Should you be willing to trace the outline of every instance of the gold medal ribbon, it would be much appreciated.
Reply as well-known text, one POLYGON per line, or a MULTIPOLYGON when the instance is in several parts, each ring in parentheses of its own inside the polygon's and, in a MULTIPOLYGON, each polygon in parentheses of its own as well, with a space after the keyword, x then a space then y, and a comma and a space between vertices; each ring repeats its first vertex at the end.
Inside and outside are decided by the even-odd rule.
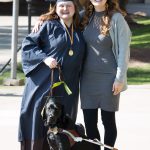
MULTIPOLYGON (((70 39, 71 47, 72 47, 74 40, 73 36, 74 30, 73 23, 71 26, 71 35, 70 33, 66 25, 65 24, 66 31, 70 39)), ((71 57, 72 56, 74 55, 74 52, 71 48, 68 53, 71 57)))
POLYGON ((73 36, 74 30, 73 23, 71 26, 71 34, 70 34, 68 29, 66 25, 65 26, 67 33, 68 34, 70 39, 71 45, 73 44, 74 40, 73 36))

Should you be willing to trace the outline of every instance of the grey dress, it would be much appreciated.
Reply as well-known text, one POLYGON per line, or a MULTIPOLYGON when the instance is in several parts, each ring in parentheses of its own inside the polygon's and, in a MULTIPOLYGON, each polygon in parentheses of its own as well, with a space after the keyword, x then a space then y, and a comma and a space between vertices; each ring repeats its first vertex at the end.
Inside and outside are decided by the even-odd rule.
POLYGON ((101 35, 100 34, 99 26, 100 24, 100 18, 103 16, 104 12, 95 12, 94 16, 86 28, 84 32, 84 37, 87 44, 87 54, 84 65, 81 80, 80 94, 81 98, 81 108, 84 109, 93 109, 100 108, 106 111, 117 111, 119 106, 119 99, 120 95, 114 96, 112 90, 113 85, 116 75, 117 68, 117 64, 114 55, 112 51, 112 41, 110 35, 105 36, 101 35))

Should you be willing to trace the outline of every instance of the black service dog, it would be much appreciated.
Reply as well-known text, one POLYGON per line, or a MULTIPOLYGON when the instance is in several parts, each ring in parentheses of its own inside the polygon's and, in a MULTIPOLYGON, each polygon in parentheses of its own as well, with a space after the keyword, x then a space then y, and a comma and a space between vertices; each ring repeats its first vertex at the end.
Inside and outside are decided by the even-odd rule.
POLYGON ((43 111, 43 117, 44 123, 47 128, 47 138, 50 150, 90 150, 94 150, 93 144, 86 141, 75 142, 72 137, 67 133, 72 133, 70 134, 76 137, 81 137, 86 138, 84 130, 84 127, 81 125, 76 125, 68 115, 64 114, 63 109, 63 105, 61 105, 60 101, 53 97, 49 97, 46 103, 45 104, 43 111), (64 131, 66 132, 63 132, 64 131))

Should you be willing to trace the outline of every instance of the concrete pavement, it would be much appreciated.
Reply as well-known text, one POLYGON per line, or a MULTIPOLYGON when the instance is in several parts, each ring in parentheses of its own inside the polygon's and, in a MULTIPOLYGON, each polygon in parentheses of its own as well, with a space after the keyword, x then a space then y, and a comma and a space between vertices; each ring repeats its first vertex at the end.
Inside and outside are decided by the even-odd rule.
MULTIPOLYGON (((1 19, 0 24, 0 68, 2 68, 2 67, 11 57, 11 40, 12 36, 11 38, 12 28, 12 16, 0 16, 0 21, 1 19)), ((28 17, 26 16, 19 16, 18 23, 18 46, 19 48, 21 44, 23 39, 28 33, 28 17)), ((33 19, 32 20, 31 25, 33 26, 35 23, 37 19, 37 17, 35 16, 31 18, 33 19)), ((17 61, 20 62, 21 58, 20 57, 20 51, 18 54, 17 60, 18 59, 17 61)), ((10 67, 9 65, 8 67, 10 67)))
MULTIPOLYGON (((145 86, 139 85, 141 86, 129 86, 128 90, 122 93, 121 95, 120 104, 120 108, 119 112, 116 113, 116 117, 118 129, 118 137, 116 143, 116 147, 120 150, 149 150, 150 136, 150 85, 143 85, 145 86)), ((21 99, 24 86, 19 87, 5 86, 0 86, 0 139, 1 143, 0 145, 2 150, 7 150, 11 149, 15 150, 19 150, 19 144, 17 141, 18 122, 19 116, 21 99)), ((77 122, 84 123, 83 121, 83 117, 81 109, 79 107, 77 122)), ((99 128, 102 136, 104 131, 101 123, 100 116, 100 112, 99 115, 99 128)))

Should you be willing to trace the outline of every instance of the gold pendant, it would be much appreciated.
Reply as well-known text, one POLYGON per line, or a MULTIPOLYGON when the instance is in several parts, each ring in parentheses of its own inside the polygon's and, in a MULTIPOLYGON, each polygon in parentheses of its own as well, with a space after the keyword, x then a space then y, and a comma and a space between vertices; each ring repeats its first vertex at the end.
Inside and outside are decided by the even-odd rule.
POLYGON ((73 56, 74 53, 72 49, 70 49, 69 52, 69 56, 73 56))

